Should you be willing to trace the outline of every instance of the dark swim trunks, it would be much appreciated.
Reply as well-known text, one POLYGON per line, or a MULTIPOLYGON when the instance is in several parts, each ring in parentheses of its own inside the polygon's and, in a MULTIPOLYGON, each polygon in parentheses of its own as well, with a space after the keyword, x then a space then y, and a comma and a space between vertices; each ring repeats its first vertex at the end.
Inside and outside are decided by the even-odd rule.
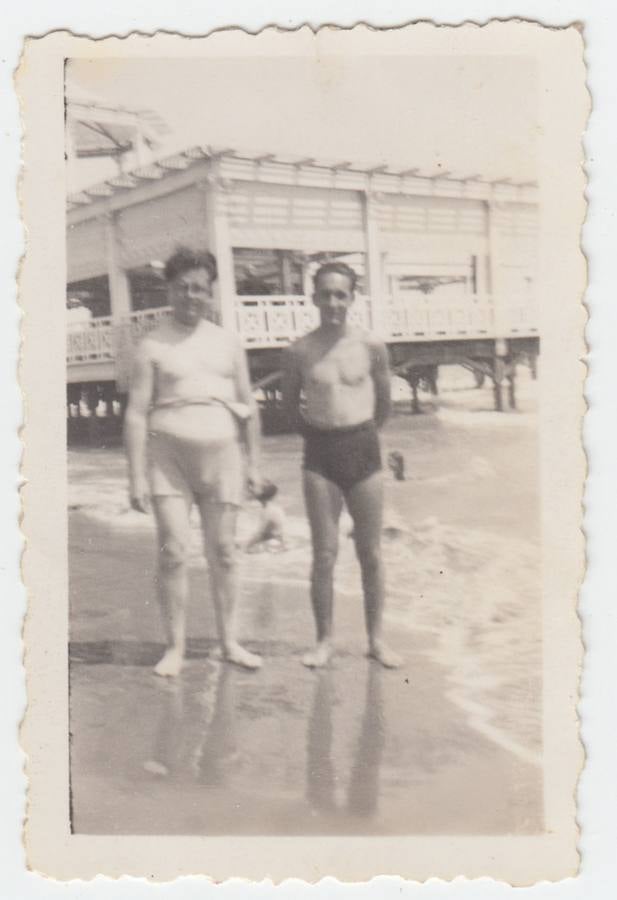
POLYGON ((323 430, 307 423, 302 424, 302 433, 305 439, 304 456, 304 469, 318 474, 337 485, 344 494, 350 491, 355 485, 382 469, 379 441, 375 425, 372 420, 353 426, 323 430))

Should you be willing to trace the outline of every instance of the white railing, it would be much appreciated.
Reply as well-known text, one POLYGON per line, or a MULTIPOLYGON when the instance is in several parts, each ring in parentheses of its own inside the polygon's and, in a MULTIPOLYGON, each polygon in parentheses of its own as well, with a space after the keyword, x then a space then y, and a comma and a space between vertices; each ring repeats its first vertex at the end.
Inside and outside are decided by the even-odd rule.
POLYGON ((506 336, 512 336, 537 335, 539 332, 539 317, 535 302, 527 297, 520 297, 518 298, 512 298, 511 302, 504 307, 503 316, 504 329, 506 336))
MULTIPOLYGON (((524 336, 538 334, 535 304, 527 297, 510 297, 497 311, 490 295, 468 295, 440 299, 429 295, 411 299, 399 296, 385 296, 380 312, 381 323, 372 321, 370 299, 359 295, 350 311, 350 320, 361 327, 378 329, 387 342, 405 342, 524 336)), ((257 297, 236 297, 236 327, 248 349, 284 346, 314 328, 318 321, 318 313, 310 298, 295 295, 257 297)), ((93 319, 80 326, 73 326, 67 333, 67 364, 114 362, 122 369, 128 365, 134 344, 169 314, 169 307, 133 312, 116 326, 109 317, 93 319)))
POLYGON ((164 319, 167 318, 170 312, 170 307, 158 307, 160 308, 148 309, 132 313, 121 321, 119 328, 128 329, 132 343, 135 343, 156 326, 164 319))
POLYGON ((82 324, 74 324, 69 326, 67 333, 67 344, 66 355, 68 364, 98 363, 103 361, 114 361, 115 351, 112 321, 110 317, 93 318, 82 324))
POLYGON ((66 356, 68 365, 108 362, 113 362, 124 349, 132 346, 145 334, 169 314, 169 307, 146 310, 132 313, 118 324, 114 324, 111 317, 93 318, 83 323, 70 325, 67 331, 67 347, 66 356))
POLYGON ((495 333, 494 309, 490 302, 467 299, 462 302, 451 302, 448 306, 429 303, 387 303, 385 307, 384 330, 386 337, 394 341, 419 340, 436 340, 445 338, 488 337, 495 333))
MULTIPOLYGON (((311 299, 303 296, 294 295, 274 296, 270 295, 257 297, 236 297, 236 328, 242 336, 246 347, 272 347, 285 345, 313 329, 318 323, 318 312, 311 299)), ((350 312, 350 321, 361 327, 370 328, 370 305, 367 297, 358 295, 350 312)))
POLYGON ((403 297, 387 297, 384 306, 384 317, 383 332, 386 340, 393 342, 450 339, 481 338, 535 335, 538 331, 534 301, 526 296, 511 296, 497 309, 490 295, 464 295, 456 297, 414 296, 412 300, 403 297))

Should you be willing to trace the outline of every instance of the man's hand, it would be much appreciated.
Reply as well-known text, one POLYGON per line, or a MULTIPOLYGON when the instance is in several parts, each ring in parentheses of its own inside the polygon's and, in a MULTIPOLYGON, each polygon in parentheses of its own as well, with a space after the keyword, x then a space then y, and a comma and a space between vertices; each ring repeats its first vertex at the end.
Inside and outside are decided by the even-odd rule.
POLYGON ((130 505, 132 509, 142 513, 147 514, 150 512, 150 499, 148 491, 148 486, 145 480, 143 480, 131 485, 130 490, 130 505))
POLYGON ((247 482, 249 490, 253 495, 260 495, 263 485, 263 480, 257 466, 249 465, 247 469, 247 482))

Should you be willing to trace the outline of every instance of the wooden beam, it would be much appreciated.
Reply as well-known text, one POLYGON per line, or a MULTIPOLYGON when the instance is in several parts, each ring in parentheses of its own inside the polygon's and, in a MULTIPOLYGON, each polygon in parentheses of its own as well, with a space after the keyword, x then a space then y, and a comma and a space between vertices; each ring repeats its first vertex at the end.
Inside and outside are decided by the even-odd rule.
POLYGON ((182 189, 196 183, 210 172, 210 161, 203 158, 199 163, 195 163, 185 170, 172 174, 167 174, 164 178, 156 179, 144 179, 134 188, 129 191, 117 193, 110 197, 93 198, 91 202, 76 209, 69 211, 67 215, 67 225, 73 225, 85 220, 98 217, 106 213, 136 205, 182 189))

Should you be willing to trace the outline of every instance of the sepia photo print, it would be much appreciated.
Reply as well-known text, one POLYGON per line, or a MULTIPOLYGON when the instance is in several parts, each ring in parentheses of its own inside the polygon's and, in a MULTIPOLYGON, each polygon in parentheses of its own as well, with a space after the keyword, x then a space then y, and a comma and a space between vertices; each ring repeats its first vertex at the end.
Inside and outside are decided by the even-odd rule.
MULTIPOLYGON (((383 873, 417 878, 492 875, 516 884, 571 874, 576 868, 575 782, 581 760, 574 705, 580 648, 575 603, 583 565, 579 521, 583 470, 579 436, 584 270, 577 239, 584 211, 581 136, 587 112, 580 36, 526 23, 496 23, 483 29, 412 26, 401 31, 228 32, 190 43, 173 36, 95 42, 58 33, 30 44, 25 84, 53 71, 54 156, 49 218, 55 256, 41 322, 32 285, 45 277, 45 248, 24 273, 23 302, 38 334, 25 335, 24 377, 38 398, 50 433, 48 467, 58 478, 45 520, 24 497, 32 656, 49 639, 49 688, 61 713, 51 740, 65 761, 50 801, 32 758, 32 847, 56 875, 184 874, 364 878, 383 873), (55 362, 37 377, 32 349, 48 329, 55 362), (36 590, 45 576, 63 601, 40 617, 36 590), (62 849, 51 863, 43 834, 53 817, 62 849), (35 542, 57 527, 46 573, 35 542), (570 85, 573 111, 568 122, 558 97, 570 85)), ((45 446, 34 436, 32 480, 45 446)), ((33 228, 32 255, 46 239, 33 228)))

